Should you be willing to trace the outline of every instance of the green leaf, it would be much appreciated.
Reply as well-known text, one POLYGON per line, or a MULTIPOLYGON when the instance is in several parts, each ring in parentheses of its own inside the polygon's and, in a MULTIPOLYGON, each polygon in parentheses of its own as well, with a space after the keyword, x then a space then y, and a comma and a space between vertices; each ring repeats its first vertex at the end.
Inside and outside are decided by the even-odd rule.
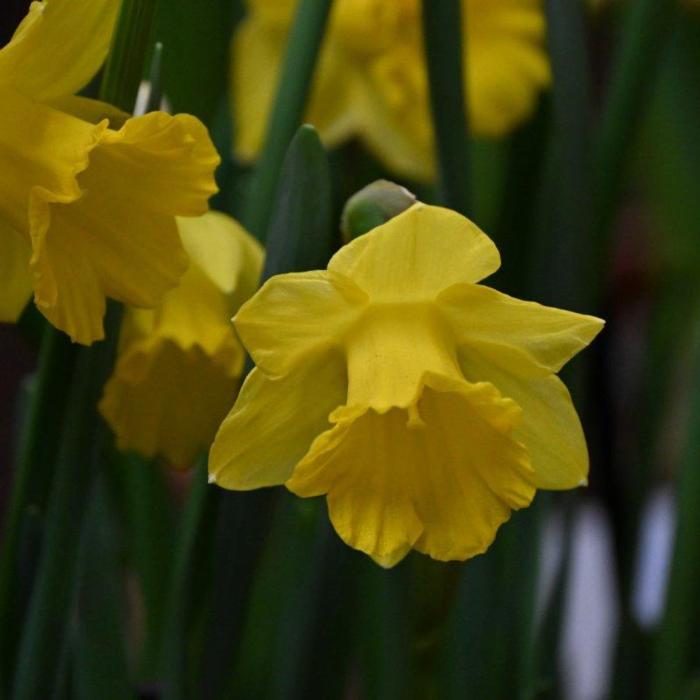
POLYGON ((113 303, 108 305, 105 321, 107 340, 79 350, 74 378, 67 397, 63 399, 65 416, 62 427, 62 436, 56 460, 42 549, 35 584, 23 630, 12 697, 16 700, 34 700, 48 695, 56 673, 56 650, 62 649, 77 572, 78 546, 84 520, 85 504, 100 463, 107 431, 97 412, 97 405, 103 385, 113 365, 118 335, 117 330, 121 309, 113 303))
POLYGON ((271 213, 270 204, 281 176, 280 170, 289 144, 302 120, 321 44, 333 0, 300 0, 295 18, 289 36, 278 85, 278 89, 268 121, 265 140, 254 172, 244 224, 258 238, 266 240, 271 213))
POLYGON ((164 687, 163 700, 183 700, 190 696, 188 671, 191 666, 188 650, 197 602, 202 596, 197 586, 203 573, 208 573, 206 562, 210 552, 209 541, 213 533, 214 521, 214 507, 217 502, 208 486, 206 465, 203 460, 196 466, 191 488, 182 517, 167 597, 167 603, 162 642, 162 653, 161 664, 164 687))
POLYGON ((129 113, 133 111, 140 83, 145 73, 146 58, 152 47, 152 32, 157 0, 122 0, 122 5, 100 87, 100 99, 105 101, 129 113))
POLYGON ((107 490, 108 486, 103 478, 98 480, 90 495, 81 545, 80 578, 77 588, 74 618, 75 631, 74 642, 73 691, 71 695, 75 700, 127 700, 136 697, 129 681, 126 643, 126 577, 121 565, 121 550, 116 515, 107 490))
POLYGON ((165 608, 167 600, 163 593, 163 587, 170 574, 175 538, 175 522, 173 505, 159 463, 131 453, 114 455, 111 473, 114 490, 120 493, 120 506, 124 511, 123 516, 127 555, 134 567, 145 612, 145 637, 139 660, 138 677, 145 681, 152 681, 156 678, 166 612, 165 608))
POLYGON ((700 615, 700 606, 698 594, 700 587, 700 473, 700 393, 696 389, 700 384, 700 323, 696 312, 695 333, 692 351, 693 370, 688 386, 693 388, 690 392, 690 404, 680 477, 677 484, 678 502, 678 517, 674 553, 667 593, 665 614, 659 631, 655 652, 651 699, 656 700, 679 697, 692 669, 694 635, 700 615))
POLYGON ((19 438, 18 455, 6 517, 3 528, 3 542, 0 551, 0 618, 5 622, 0 627, 0 677, 9 680, 13 668, 18 638, 21 628, 20 622, 34 579, 37 549, 41 539, 42 524, 46 513, 57 447, 59 440, 63 400, 70 384, 77 350, 65 335, 45 323, 37 373, 25 393, 26 409, 19 438))
POLYGON ((630 151, 657 75, 659 60, 671 22, 680 5, 676 0, 638 0, 625 4, 625 13, 604 109, 595 144, 595 164, 596 180, 593 227, 594 243, 594 271, 599 277, 607 268, 605 262, 608 249, 609 229, 613 222, 628 166, 630 151))
POLYGON ((169 0, 159 3, 154 34, 156 39, 163 43, 162 70, 162 88, 174 111, 194 114, 210 127, 221 98, 228 91, 229 45, 234 23, 242 15, 241 0, 169 0))
POLYGON ((585 37, 584 4, 549 0, 545 4, 548 29, 548 42, 553 76, 551 128, 547 162, 538 203, 539 209, 536 230, 539 237, 535 254, 537 266, 534 272, 538 301, 550 302, 574 310, 589 310, 587 300, 594 296, 586 286, 591 196, 589 71, 585 37))
POLYGON ((466 215, 471 213, 470 185, 469 134, 466 102, 463 60, 464 53, 463 42, 467 40, 462 34, 462 0, 423 0, 423 33, 425 43, 431 105, 441 189, 441 200, 444 205, 466 215))

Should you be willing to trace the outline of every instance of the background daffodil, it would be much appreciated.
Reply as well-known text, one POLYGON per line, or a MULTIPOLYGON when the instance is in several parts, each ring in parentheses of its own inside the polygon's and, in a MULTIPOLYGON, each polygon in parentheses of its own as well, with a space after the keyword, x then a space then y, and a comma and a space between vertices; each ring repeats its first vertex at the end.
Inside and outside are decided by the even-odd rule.
POLYGON ((52 324, 68 333, 77 342, 88 344, 103 337, 102 321, 107 296, 142 308, 157 305, 165 291, 175 285, 188 264, 177 234, 175 215, 198 216, 206 211, 208 199, 216 190, 213 172, 219 160, 205 127, 192 116, 155 113, 131 119, 109 105, 73 96, 99 68, 108 49, 119 0, 47 0, 34 3, 10 42, 0 52, 0 94, 4 106, 0 118, 0 258, 11 273, 4 277, 0 320, 15 320, 33 290, 36 305, 52 324))
POLYGON ((115 371, 105 388, 99 408, 116 434, 119 449, 136 451, 147 457, 162 456, 174 467, 190 467, 198 453, 209 445, 236 392, 244 361, 244 351, 229 319, 255 290, 262 263, 263 249, 234 219, 217 212, 210 212, 199 218, 178 219, 180 234, 191 263, 177 287, 166 294, 160 306, 154 310, 128 309, 125 315, 115 371))
POLYGON ((448 209, 418 204, 339 250, 325 270, 273 277, 236 315, 235 328, 258 366, 245 381, 237 404, 222 425, 211 451, 210 470, 213 479, 224 488, 249 489, 281 483, 300 496, 326 495, 331 520, 341 537, 350 545, 367 553, 384 566, 392 566, 413 548, 441 560, 465 559, 484 551, 512 510, 529 505, 537 488, 566 489, 587 483, 588 459, 584 435, 567 390, 555 373, 603 328, 601 319, 518 300, 476 283, 499 268, 500 257, 492 241, 469 220, 448 209))
MULTIPOLYGON (((434 171, 433 142, 421 32, 419 0, 339 0, 334 4, 329 31, 324 42, 306 118, 318 127, 326 144, 334 146, 356 136, 395 172, 418 179, 430 179, 434 171)), ((545 23, 541 0, 462 0, 466 39, 465 62, 471 130, 477 136, 496 137, 510 131, 531 113, 539 91, 550 83, 549 63, 544 48, 545 23)), ((245 160, 253 159, 260 148, 284 52, 288 31, 298 2, 294 0, 272 3, 261 0, 248 0, 248 15, 238 29, 232 45, 232 91, 238 156, 245 160)))

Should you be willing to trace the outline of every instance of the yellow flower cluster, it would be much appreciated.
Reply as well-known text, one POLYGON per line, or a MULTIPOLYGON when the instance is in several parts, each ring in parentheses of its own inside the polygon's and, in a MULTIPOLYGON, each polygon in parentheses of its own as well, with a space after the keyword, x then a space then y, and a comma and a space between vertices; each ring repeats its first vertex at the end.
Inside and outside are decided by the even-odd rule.
MULTIPOLYGON (((334 146, 356 136, 396 173, 427 181, 434 173, 433 140, 420 24, 420 0, 336 0, 328 33, 324 41, 306 119, 317 127, 327 145, 334 146)), ((550 83, 550 68, 544 47, 545 25, 541 0, 462 0, 466 45, 464 60, 471 127, 475 135, 493 137, 507 133, 531 113, 539 91, 550 83)), ((284 53, 287 35, 298 0, 248 0, 248 14, 234 38, 232 49, 232 92, 237 155, 250 161, 259 152, 284 53)))
MULTIPOLYGON (((255 294, 264 252, 232 218, 207 210, 219 158, 203 125, 192 116, 154 113, 132 118, 105 104, 74 96, 103 64, 120 0, 46 0, 35 3, 9 43, 0 52, 0 286, 0 320, 16 320, 33 291, 36 306, 51 323, 85 345, 101 338, 107 297, 127 303, 115 372, 105 388, 99 408, 116 433, 118 446, 186 468, 214 440, 210 456, 210 478, 224 488, 247 489, 283 484, 302 497, 326 495, 331 519, 341 538, 385 566, 393 566, 413 548, 440 560, 465 559, 484 551, 512 510, 528 506, 538 489, 567 489, 586 483, 589 462, 582 430, 568 392, 555 373, 603 328, 599 319, 514 299, 477 283, 499 268, 500 257, 492 241, 469 220, 452 211, 419 203, 339 250, 325 270, 274 276, 255 294), (214 434, 237 392, 245 358, 244 344, 256 363, 233 409, 214 434)), ((418 0, 337 0, 308 113, 331 145, 358 136, 395 170, 420 178, 432 174, 432 141, 421 43, 418 0)), ((540 0, 464 0, 467 82, 472 126, 476 134, 501 135, 527 116, 550 73, 542 46, 544 27, 540 0)), ((257 152, 296 0, 249 0, 249 13, 234 41, 234 85, 239 152, 250 159, 257 152)))
POLYGON ((250 489, 282 483, 301 497, 326 495, 331 519, 341 538, 385 566, 395 565, 412 547, 439 560, 465 559, 484 551, 512 510, 529 505, 537 489, 568 489, 587 483, 588 461, 585 440, 569 394, 555 373, 603 328, 600 319, 520 301, 477 283, 500 267, 500 257, 492 241, 469 220, 452 211, 420 203, 341 249, 331 260, 327 270, 284 275, 270 279, 234 318, 237 330, 257 366, 244 383, 237 404, 222 425, 210 454, 211 479, 224 488, 250 489))

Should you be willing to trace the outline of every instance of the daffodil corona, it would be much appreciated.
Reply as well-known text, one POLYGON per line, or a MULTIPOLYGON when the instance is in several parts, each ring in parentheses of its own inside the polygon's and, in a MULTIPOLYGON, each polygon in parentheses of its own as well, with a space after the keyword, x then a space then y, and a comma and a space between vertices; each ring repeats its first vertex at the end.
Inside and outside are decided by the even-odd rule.
MULTIPOLYGON (((318 128, 326 144, 334 146, 356 136, 395 172, 418 179, 430 179, 434 171, 433 142, 420 22, 420 0, 338 0, 334 3, 329 30, 324 42, 306 118, 318 128)), ((496 137, 510 131, 532 112, 539 91, 550 83, 550 70, 544 46, 545 27, 542 0, 462 0, 465 43, 465 69, 471 129, 477 136, 496 137)), ((249 13, 238 29, 232 48, 232 88, 237 154, 245 160, 254 158, 260 148, 285 48, 287 34, 298 0, 247 0, 249 13)))
POLYGON ((412 547, 439 560, 463 560, 485 551, 512 510, 528 506, 538 489, 569 489, 586 483, 588 468, 587 450, 581 426, 567 390, 555 373, 603 328, 601 319, 520 301, 477 283, 500 267, 499 253, 491 240, 469 220, 452 211, 420 203, 341 249, 331 260, 327 270, 284 275, 270 279, 234 318, 238 333, 257 365, 245 382, 236 405, 222 425, 210 453, 210 478, 224 488, 245 490, 282 483, 299 496, 326 496, 332 524, 346 543, 367 553, 383 566, 395 565, 412 547))
POLYGON ((232 316, 257 287, 263 255, 261 246, 231 218, 218 212, 209 212, 202 217, 178 219, 182 242, 192 262, 177 288, 167 292, 161 305, 155 310, 127 309, 123 323, 117 363, 113 375, 106 386, 100 409, 115 432, 119 449, 133 450, 147 457, 163 456, 170 465, 180 468, 190 467, 197 454, 208 447, 237 390, 244 361, 244 351, 230 321, 232 316))
POLYGON ((0 189, 0 267, 1 273, 0 320, 14 321, 33 292, 36 305, 52 324, 68 333, 72 339, 85 345, 103 337, 102 321, 107 296, 140 307, 155 307, 166 291, 176 285, 188 262, 178 237, 175 216, 199 216, 207 210, 209 197, 217 190, 212 176, 219 159, 204 126, 194 116, 153 113, 132 119, 106 104, 73 96, 96 72, 106 56, 120 0, 46 0, 34 3, 10 42, 0 50, 0 165, 3 173, 0 189))

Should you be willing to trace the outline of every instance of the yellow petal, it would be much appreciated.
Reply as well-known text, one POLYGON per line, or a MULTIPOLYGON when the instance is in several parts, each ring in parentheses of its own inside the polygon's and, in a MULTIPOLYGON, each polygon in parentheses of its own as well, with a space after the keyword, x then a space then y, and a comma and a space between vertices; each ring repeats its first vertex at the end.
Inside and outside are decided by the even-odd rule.
POLYGON ((45 0, 41 2, 32 2, 28 13, 17 29, 11 40, 0 52, 0 86, 13 85, 28 95, 38 100, 47 100, 72 94, 80 90, 98 70, 106 57, 121 0, 45 0))
POLYGON ((128 120, 119 131, 108 130, 104 136, 104 144, 90 159, 97 161, 95 179, 91 184, 119 183, 121 192, 128 191, 132 206, 141 206, 163 214, 185 216, 200 216, 208 210, 208 199, 218 191, 212 174, 221 161, 206 128, 197 118, 187 114, 169 115, 162 112, 154 112, 128 120), (129 177, 132 181, 118 182, 121 177, 129 177))
POLYGON ((284 483, 289 477, 295 465, 306 452, 316 436, 328 428, 328 414, 343 401, 346 389, 344 367, 339 358, 324 358, 320 361, 307 363, 291 374, 275 379, 266 378, 256 367, 247 377, 234 407, 222 424, 210 452, 209 469, 212 480, 224 488, 246 490, 284 483))
POLYGON ((445 288, 460 282, 476 282, 493 273, 500 266, 500 257, 494 243, 476 225, 456 212, 443 208, 417 203, 406 211, 343 247, 329 262, 328 270, 348 276, 376 302, 428 301, 433 299, 445 288))
POLYGON ((301 272, 274 276, 247 302, 243 305, 234 320, 237 331, 258 367, 268 375, 279 376, 288 372, 300 359, 307 358, 311 354, 340 348, 345 333, 358 316, 367 298, 345 277, 324 271, 301 272))
POLYGON ((285 27, 293 20, 295 11, 298 4, 298 0, 276 0, 273 3, 268 0, 246 0, 245 4, 250 14, 260 17, 265 23, 281 25, 285 27))
POLYGON ((107 119, 110 129, 120 129, 133 116, 103 101, 79 96, 71 95, 47 101, 48 106, 93 124, 98 124, 107 119))
POLYGON ((262 267, 264 252, 262 246, 234 219, 220 212, 211 211, 198 218, 178 218, 178 226, 183 245, 190 258, 221 292, 231 297, 232 304, 236 309, 253 294, 257 287, 262 267))
POLYGON ((363 311, 358 320, 345 335, 344 345, 348 371, 348 404, 365 406, 381 413, 393 408, 406 408, 415 402, 416 395, 423 383, 426 372, 456 380, 463 379, 456 357, 456 345, 435 311, 433 304, 369 304, 363 311))
POLYGON ((52 193, 35 188, 30 206, 30 222, 33 253, 31 264, 34 275, 35 300, 40 310, 55 326, 64 330, 77 342, 88 344, 103 336, 102 321, 106 296, 137 306, 150 307, 157 305, 166 291, 175 285, 187 266, 187 259, 180 242, 174 215, 197 215, 206 211, 208 197, 216 190, 212 174, 218 158, 203 126, 195 119, 186 115, 172 117, 158 112, 128 121, 120 131, 106 130, 84 157, 84 169, 78 176, 79 189, 76 196, 59 198, 52 193))
POLYGON ((353 101, 359 137, 368 148, 393 171, 416 181, 429 181, 434 178, 435 165, 432 123, 427 102, 427 84, 422 53, 409 46, 397 47, 377 58, 370 64, 353 101))
POLYGON ((82 195, 76 176, 87 167, 90 152, 102 138, 107 124, 93 125, 35 102, 14 91, 0 88, 0 100, 4 108, 0 111, 0 217, 29 238, 29 215, 30 199, 39 197, 58 202, 74 201, 82 195))
POLYGON ((332 417, 335 427, 318 437, 287 483, 289 489, 301 496, 327 495, 330 519, 346 543, 368 554, 387 567, 395 564, 412 546, 439 560, 465 559, 485 551, 501 523, 508 519, 511 509, 527 506, 535 494, 526 450, 509 435, 520 416, 516 404, 504 398, 488 383, 470 384, 429 375, 416 405, 418 421, 405 410, 394 409, 382 414, 359 407, 339 409, 332 417))
POLYGON ((491 382, 503 395, 512 399, 522 408, 522 419, 513 432, 514 437, 527 448, 535 475, 534 480, 537 488, 560 490, 586 485, 589 465, 587 447, 581 424, 567 389, 558 377, 552 376, 523 378, 495 365, 475 351, 462 349, 460 353, 460 363, 467 379, 491 382))
POLYGON ((563 365, 590 343, 603 327, 604 323, 601 319, 517 299, 480 285, 462 284, 451 287, 440 294, 438 304, 452 327, 459 344, 477 348, 482 354, 515 374, 526 375, 536 373, 545 374, 559 371, 563 365))
POLYGON ((498 137, 510 131, 532 113, 541 89, 549 85, 551 76, 544 44, 545 20, 541 1, 524 3, 520 0, 507 0, 497 3, 481 0, 470 0, 465 3, 464 21, 466 26, 468 51, 465 67, 467 75, 471 130, 479 136, 498 137))
POLYGON ((29 270, 29 261, 31 249, 25 238, 8 225, 0 221, 0 322, 15 322, 22 312, 31 297, 32 282, 29 270))

